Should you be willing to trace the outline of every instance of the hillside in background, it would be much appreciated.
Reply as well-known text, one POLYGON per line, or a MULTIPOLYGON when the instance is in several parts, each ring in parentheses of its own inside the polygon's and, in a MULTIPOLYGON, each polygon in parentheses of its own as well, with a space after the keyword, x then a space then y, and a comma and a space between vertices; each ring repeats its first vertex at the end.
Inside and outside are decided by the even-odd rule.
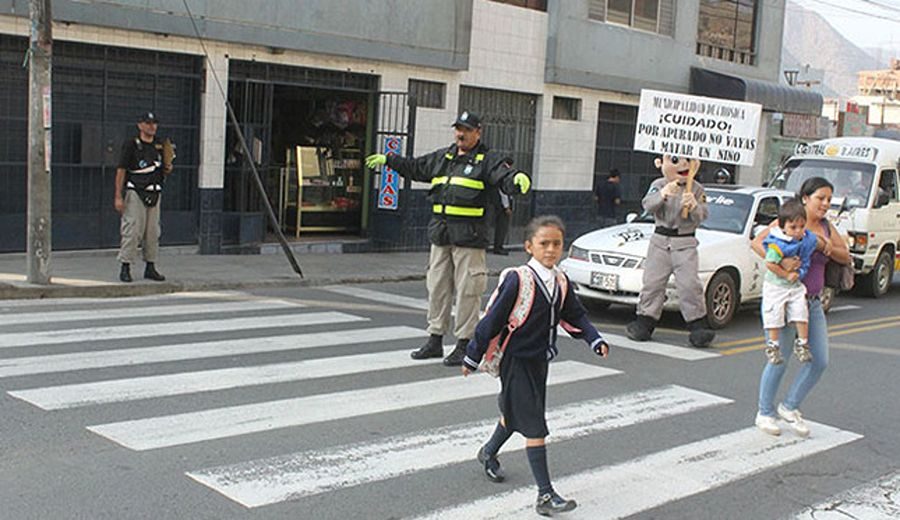
POLYGON ((819 79, 824 83, 817 90, 827 97, 841 96, 849 97, 857 94, 857 72, 863 70, 872 70, 886 67, 886 63, 882 63, 870 53, 856 46, 839 33, 818 13, 804 8, 795 2, 789 1, 787 5, 782 55, 782 69, 801 69, 800 79, 819 79), (819 69, 818 75, 813 71, 810 78, 804 72, 807 64, 812 69, 819 69))

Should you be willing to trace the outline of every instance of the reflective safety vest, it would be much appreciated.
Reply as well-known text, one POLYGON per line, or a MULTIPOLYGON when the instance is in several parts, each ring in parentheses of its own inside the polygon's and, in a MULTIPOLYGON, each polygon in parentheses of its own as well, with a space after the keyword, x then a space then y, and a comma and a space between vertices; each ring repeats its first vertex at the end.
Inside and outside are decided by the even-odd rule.
POLYGON ((466 156, 459 157, 449 152, 444 157, 440 169, 441 174, 432 178, 430 192, 432 197, 434 214, 465 218, 480 218, 484 216, 487 199, 485 194, 486 184, 483 179, 487 173, 484 169, 485 153, 478 153, 470 158, 466 156), (452 162, 448 167, 446 161, 452 162))

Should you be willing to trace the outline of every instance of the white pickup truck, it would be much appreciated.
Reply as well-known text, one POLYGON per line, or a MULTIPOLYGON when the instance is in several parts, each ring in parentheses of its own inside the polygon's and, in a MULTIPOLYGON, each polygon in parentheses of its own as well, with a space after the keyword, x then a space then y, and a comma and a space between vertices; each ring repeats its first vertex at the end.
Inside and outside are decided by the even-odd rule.
POLYGON ((890 289, 894 271, 900 268, 900 200, 898 170, 900 163, 900 141, 863 137, 832 138, 799 146, 770 184, 776 188, 797 192, 806 179, 817 176, 827 179, 835 187, 829 219, 848 241, 856 274, 856 285, 863 293, 878 298, 890 289))

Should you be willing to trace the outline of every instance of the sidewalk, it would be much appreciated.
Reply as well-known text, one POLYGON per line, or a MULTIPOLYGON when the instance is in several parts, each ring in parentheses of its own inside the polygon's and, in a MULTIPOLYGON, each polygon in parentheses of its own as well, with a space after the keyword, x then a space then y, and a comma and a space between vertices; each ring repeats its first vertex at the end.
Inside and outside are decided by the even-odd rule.
MULTIPOLYGON (((377 253, 319 253, 295 254, 304 275, 302 279, 294 273, 284 254, 234 255, 199 255, 191 248, 162 248, 157 268, 168 278, 163 283, 143 280, 143 262, 132 266, 133 283, 118 282, 119 265, 114 251, 55 252, 51 258, 52 272, 51 284, 47 286, 26 283, 26 257, 21 253, 0 255, 0 299, 68 298, 73 297, 120 297, 188 291, 201 291, 295 286, 300 287, 355 283, 371 283, 395 281, 424 280, 429 252, 377 253)), ((524 252, 511 250, 509 256, 487 255, 488 270, 495 276, 505 267, 521 264, 526 260, 524 252)))

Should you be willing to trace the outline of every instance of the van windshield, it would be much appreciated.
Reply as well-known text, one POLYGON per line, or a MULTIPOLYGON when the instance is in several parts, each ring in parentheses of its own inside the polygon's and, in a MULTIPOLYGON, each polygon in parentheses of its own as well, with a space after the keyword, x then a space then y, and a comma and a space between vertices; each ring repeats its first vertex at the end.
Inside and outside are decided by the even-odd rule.
POLYGON ((834 187, 834 197, 846 199, 847 207, 866 207, 875 173, 875 165, 856 162, 813 159, 795 159, 787 162, 778 175, 771 184, 773 187, 797 193, 803 182, 812 177, 822 177, 829 181, 834 187))

